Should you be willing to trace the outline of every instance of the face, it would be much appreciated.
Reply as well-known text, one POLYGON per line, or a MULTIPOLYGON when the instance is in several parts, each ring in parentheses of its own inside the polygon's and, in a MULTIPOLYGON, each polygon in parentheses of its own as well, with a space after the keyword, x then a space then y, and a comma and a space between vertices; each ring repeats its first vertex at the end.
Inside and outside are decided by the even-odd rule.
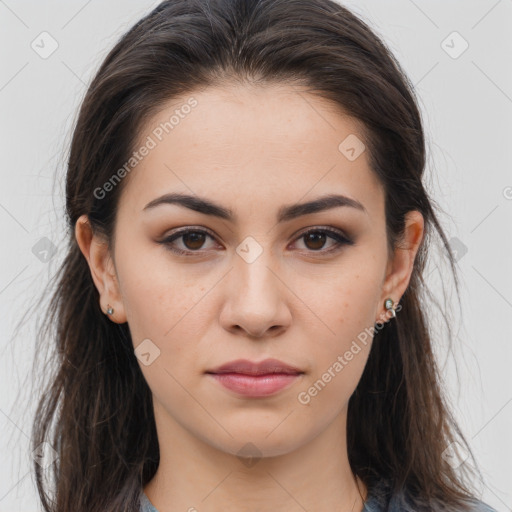
POLYGON ((387 249, 383 188, 369 168, 367 152, 357 145, 363 138, 360 125, 327 101, 287 85, 259 87, 239 86, 206 89, 171 101, 141 132, 139 147, 145 144, 150 148, 126 178, 117 217, 111 273, 97 265, 94 276, 105 307, 108 302, 115 310, 112 321, 128 323, 135 348, 145 355, 138 361, 153 395, 159 428, 185 432, 226 453, 236 454, 246 443, 253 443, 264 457, 290 452, 314 439, 332 424, 345 418, 348 402, 363 372, 372 343, 371 328, 385 317, 384 301, 388 296, 397 301, 406 289, 421 232, 421 219, 411 216, 412 249, 392 258, 387 249), (237 358, 257 362, 273 357, 301 371, 293 377, 233 379, 240 386, 253 386, 253 395, 224 386, 222 379, 206 373, 237 358), (192 196, 183 203, 162 201, 165 194, 192 196), (334 201, 315 203, 328 195, 338 196, 334 201), (286 384, 278 390, 272 386, 278 381, 286 384), (312 202, 310 209, 300 206, 312 202))

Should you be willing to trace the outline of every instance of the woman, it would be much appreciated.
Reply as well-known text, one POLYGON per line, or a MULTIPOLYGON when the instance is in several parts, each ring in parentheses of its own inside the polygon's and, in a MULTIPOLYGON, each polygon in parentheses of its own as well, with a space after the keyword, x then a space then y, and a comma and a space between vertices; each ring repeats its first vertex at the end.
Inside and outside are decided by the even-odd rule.
POLYGON ((454 259, 422 181, 425 164, 424 132, 411 85, 388 49, 361 19, 331 0, 166 0, 128 31, 109 53, 87 91, 73 134, 67 172, 66 195, 70 246, 50 308, 49 325, 55 324, 58 367, 40 404, 34 426, 34 448, 53 433, 55 500, 50 500, 39 463, 35 465, 38 489, 46 511, 178 511, 256 510, 363 511, 492 510, 478 499, 467 480, 468 464, 453 456, 470 450, 445 404, 432 349, 423 276, 432 237, 436 232, 447 250, 454 274, 454 259))

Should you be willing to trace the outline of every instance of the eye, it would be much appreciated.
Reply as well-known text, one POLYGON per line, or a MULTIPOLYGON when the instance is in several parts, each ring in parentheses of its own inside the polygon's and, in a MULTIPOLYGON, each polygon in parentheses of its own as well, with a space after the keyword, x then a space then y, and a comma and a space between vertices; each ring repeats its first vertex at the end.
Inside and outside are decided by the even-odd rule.
MULTIPOLYGON (((304 232, 295 239, 297 241, 303 239, 308 252, 318 253, 322 254, 334 252, 338 250, 345 245, 352 245, 355 243, 340 231, 324 227, 318 227, 304 232), (331 248, 326 250, 322 250, 328 238, 332 240, 331 248)), ((207 231, 200 229, 187 228, 178 231, 158 243, 164 244, 166 248, 175 253, 181 255, 188 255, 201 252, 201 250, 207 250, 203 246, 207 238, 215 239, 215 237, 207 231), (177 247, 176 242, 181 239, 181 247, 177 247)))
POLYGON ((308 252, 328 253, 335 252, 345 245, 352 245, 355 243, 340 231, 322 227, 316 227, 318 228, 311 229, 301 234, 296 240, 304 240, 304 243, 307 249, 311 249, 308 252), (334 241, 329 249, 323 251, 322 249, 326 242, 329 238, 334 241))
POLYGON ((175 233, 161 241, 160 243, 164 244, 169 250, 177 254, 190 254, 199 251, 202 247, 206 238, 208 237, 213 239, 214 237, 206 231, 199 229, 186 228, 175 233), (181 239, 182 239, 182 244, 186 247, 182 248, 176 247, 175 241, 181 239))

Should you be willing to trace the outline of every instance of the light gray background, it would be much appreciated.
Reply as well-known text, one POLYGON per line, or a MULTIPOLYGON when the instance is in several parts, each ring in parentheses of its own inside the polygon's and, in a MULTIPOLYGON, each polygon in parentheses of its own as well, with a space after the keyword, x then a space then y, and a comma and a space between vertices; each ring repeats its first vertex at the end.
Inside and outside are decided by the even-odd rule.
MULTIPOLYGON (((449 237, 459 250, 458 264, 463 286, 463 310, 453 327, 456 335, 454 357, 448 354, 441 336, 436 346, 456 416, 476 455, 485 480, 480 497, 500 511, 512 511, 512 322, 512 169, 511 165, 512 109, 512 0, 458 1, 395 0, 366 0, 343 2, 365 18, 393 50, 417 89, 425 122, 429 151, 429 187, 440 207, 448 213, 441 219, 449 237), (466 40, 470 47, 458 56, 466 40)), ((64 157, 76 111, 94 71, 120 35, 157 3, 131 0, 41 1, 0 0, 0 67, 1 155, 0 220, 1 233, 0 314, 0 512, 40 511, 29 465, 29 439, 34 400, 28 393, 30 381, 28 375, 34 352, 33 337, 37 327, 33 318, 15 336, 14 327, 27 309, 33 308, 33 299, 64 257, 63 194, 64 157), (30 45, 45 30, 59 43, 55 52, 44 60, 30 45), (56 254, 41 252, 54 245, 56 254)), ((448 300, 456 300, 442 266, 432 265, 428 281, 442 300, 439 284, 443 281, 448 285, 448 300)))

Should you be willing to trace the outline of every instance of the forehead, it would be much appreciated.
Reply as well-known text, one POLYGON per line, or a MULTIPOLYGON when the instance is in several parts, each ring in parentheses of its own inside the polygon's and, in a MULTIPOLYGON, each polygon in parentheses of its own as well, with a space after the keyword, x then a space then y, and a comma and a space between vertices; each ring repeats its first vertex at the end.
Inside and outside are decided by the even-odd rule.
POLYGON ((135 149, 147 148, 129 174, 123 201, 131 204, 134 211, 140 212, 149 201, 167 192, 183 192, 209 197, 225 203, 227 197, 237 198, 241 205, 260 201, 286 203, 296 202, 308 195, 312 197, 327 193, 338 193, 357 198, 360 202, 374 204, 377 209, 382 198, 381 186, 368 164, 368 155, 363 143, 364 137, 361 123, 346 114, 335 104, 294 85, 251 86, 233 85, 220 87, 211 87, 174 98, 166 104, 142 129, 135 149))

